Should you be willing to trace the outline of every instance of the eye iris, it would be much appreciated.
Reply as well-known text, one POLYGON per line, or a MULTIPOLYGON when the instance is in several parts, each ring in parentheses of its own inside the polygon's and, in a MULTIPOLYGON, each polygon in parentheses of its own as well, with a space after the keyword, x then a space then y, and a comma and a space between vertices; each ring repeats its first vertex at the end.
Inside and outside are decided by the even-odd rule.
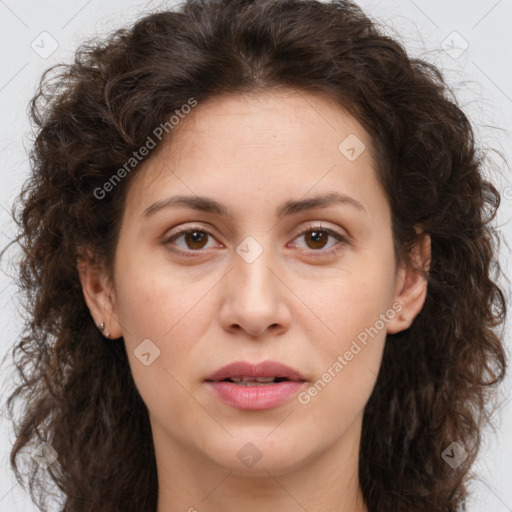
POLYGON ((312 248, 320 248, 324 247, 327 242, 328 236, 328 234, 324 231, 317 230, 313 230, 309 232, 309 235, 306 235, 306 238, 313 238, 313 244, 315 244, 320 243, 320 247, 315 246, 312 248), (321 241, 322 243, 322 237, 324 238, 324 242, 322 245, 321 241))
POLYGON ((186 241, 188 247, 192 249, 202 248, 205 244, 203 243, 201 246, 201 242, 205 242, 207 237, 205 233, 201 231, 195 230, 185 233, 185 237, 186 241), (200 248, 193 244, 196 244, 200 243, 200 248))

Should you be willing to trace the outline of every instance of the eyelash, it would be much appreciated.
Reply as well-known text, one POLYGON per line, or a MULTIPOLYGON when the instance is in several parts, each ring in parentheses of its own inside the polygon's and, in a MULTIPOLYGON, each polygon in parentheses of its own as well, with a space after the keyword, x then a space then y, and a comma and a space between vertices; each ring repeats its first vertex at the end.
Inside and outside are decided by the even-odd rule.
MULTIPOLYGON (((297 235, 294 239, 313 231, 317 231, 324 232, 338 240, 343 245, 349 245, 349 241, 346 237, 331 229, 322 227, 321 225, 312 225, 297 235)), ((177 232, 170 236, 165 238, 162 243, 166 245, 183 235, 193 232, 200 232, 212 237, 214 236, 208 231, 199 227, 191 227, 177 232)), ((323 257, 337 253, 341 249, 337 246, 341 244, 336 244, 333 248, 322 250, 309 250, 313 253, 321 253, 319 254, 310 254, 309 257, 323 257)), ((179 250, 180 254, 186 257, 198 257, 197 253, 204 252, 201 250, 197 250, 185 251, 179 250)))

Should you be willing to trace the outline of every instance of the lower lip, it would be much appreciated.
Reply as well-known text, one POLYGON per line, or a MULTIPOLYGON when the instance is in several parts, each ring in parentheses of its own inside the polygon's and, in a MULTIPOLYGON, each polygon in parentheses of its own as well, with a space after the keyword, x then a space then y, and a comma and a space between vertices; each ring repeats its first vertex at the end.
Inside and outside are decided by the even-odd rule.
POLYGON ((302 381, 284 381, 277 383, 252 386, 248 386, 240 385, 224 381, 219 382, 207 382, 216 393, 221 400, 226 404, 236 408, 250 410, 257 410, 268 409, 276 407, 283 403, 298 392, 306 383, 302 381))

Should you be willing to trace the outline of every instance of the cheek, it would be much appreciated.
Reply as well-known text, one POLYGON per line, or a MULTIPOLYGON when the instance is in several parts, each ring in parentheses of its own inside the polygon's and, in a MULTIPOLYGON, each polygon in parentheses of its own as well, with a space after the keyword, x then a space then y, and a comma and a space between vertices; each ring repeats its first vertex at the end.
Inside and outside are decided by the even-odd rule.
POLYGON ((156 403, 168 396, 181 397, 182 389, 178 383, 183 381, 183 374, 190 366, 190 359, 195 349, 194 340, 199 339, 206 328, 210 317, 204 309, 209 305, 205 297, 205 289, 212 287, 189 280, 185 274, 170 273, 168 267, 164 268, 153 265, 146 266, 130 264, 137 259, 119 261, 116 286, 116 307, 123 330, 124 340, 134 380, 141 395, 149 405, 152 400, 156 403))
POLYGON ((200 336, 194 331, 201 328, 191 311, 194 301, 177 289, 167 285, 164 281, 153 282, 134 276, 124 288, 124 294, 119 307, 121 319, 128 327, 124 340, 134 383, 151 415, 161 421, 168 420, 169 411, 173 411, 173 417, 179 419, 180 412, 190 408, 190 396, 184 389, 183 385, 190 370, 190 357, 192 341, 200 336))
MULTIPOLYGON (((339 351, 344 351, 351 340, 355 339, 366 330, 376 326, 378 331, 385 331, 385 327, 379 319, 390 307, 389 301, 393 290, 391 280, 384 274, 380 272, 371 272, 368 265, 362 272, 352 271, 339 275, 336 279, 331 278, 316 284, 319 288, 317 293, 309 295, 305 302, 309 305, 312 312, 317 318, 316 323, 321 326, 327 337, 337 341, 332 347, 339 351)), ((364 338, 363 334, 360 338, 364 338)))
POLYGON ((380 301, 367 299, 366 294, 338 296, 338 301, 333 303, 332 311, 326 322, 335 333, 330 332, 321 338, 316 337, 315 353, 318 357, 316 366, 319 370, 310 386, 300 398, 303 405, 311 402, 313 410, 325 412, 338 427, 348 428, 349 424, 364 408, 373 390, 379 371, 386 338, 385 323, 379 317, 383 310, 379 307, 380 301))
POLYGON ((156 342, 164 344, 172 335, 174 331, 179 330, 182 325, 188 323, 188 314, 196 308, 204 292, 205 286, 199 285, 190 279, 186 271, 182 272, 171 269, 169 265, 151 263, 135 264, 139 261, 152 261, 148 258, 136 258, 133 254, 131 258, 120 258, 117 270, 116 304, 121 323, 128 333, 127 338, 134 342, 140 339, 149 338, 154 338, 156 342))
POLYGON ((356 264, 348 266, 346 271, 339 272, 318 283, 318 293, 309 295, 307 302, 316 315, 309 323, 310 327, 309 338, 315 346, 315 352, 318 357, 319 381, 316 392, 344 407, 358 407, 365 403, 371 393, 379 370, 386 337, 386 324, 394 318, 395 311, 391 308, 390 301, 393 291, 393 260, 373 251, 358 252, 356 264), (323 392, 324 387, 328 387, 330 391, 323 392))

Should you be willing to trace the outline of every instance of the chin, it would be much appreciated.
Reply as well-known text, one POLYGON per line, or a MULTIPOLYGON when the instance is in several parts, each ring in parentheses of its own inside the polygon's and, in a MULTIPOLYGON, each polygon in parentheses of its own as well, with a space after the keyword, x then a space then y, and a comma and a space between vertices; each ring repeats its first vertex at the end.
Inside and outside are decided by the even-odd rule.
MULTIPOLYGON (((229 442, 218 448, 212 447, 212 453, 207 454, 216 464, 235 474, 249 476, 262 476, 269 477, 268 473, 275 475, 283 475, 291 472, 306 464, 313 455, 310 451, 302 453, 297 450, 297 445, 304 449, 304 442, 287 442, 283 439, 267 439, 263 436, 251 436, 248 432, 247 435, 230 439, 229 442)), ((268 429, 265 435, 269 434, 268 429)))

